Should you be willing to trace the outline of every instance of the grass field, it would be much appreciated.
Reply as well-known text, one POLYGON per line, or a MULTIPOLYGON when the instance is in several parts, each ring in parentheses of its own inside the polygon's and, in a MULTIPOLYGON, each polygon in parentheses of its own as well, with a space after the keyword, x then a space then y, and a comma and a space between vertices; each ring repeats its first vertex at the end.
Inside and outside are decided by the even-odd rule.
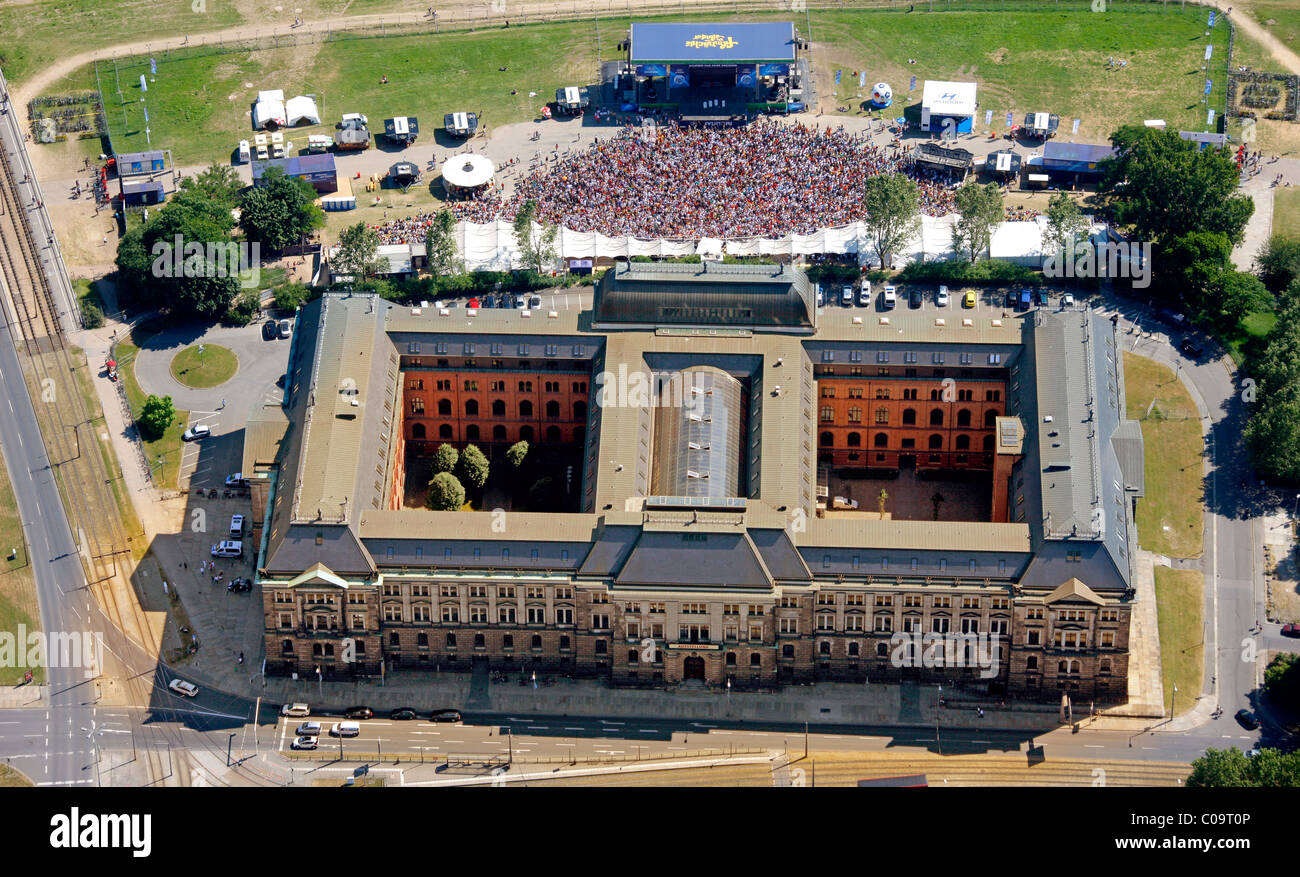
POLYGON ((1292 0, 1253 0, 1246 5, 1255 19, 1277 38, 1294 51, 1300 50, 1300 7, 1292 0))
POLYGON ((1300 188, 1281 188, 1275 191, 1274 196, 1273 233, 1281 234, 1300 239, 1300 188))
MULTIPOLYGON (((116 149, 146 149, 141 96, 148 100, 152 146, 171 148, 180 165, 229 159, 237 141, 248 136, 250 105, 261 87, 318 95, 325 127, 293 129, 290 140, 328 131, 340 112, 364 112, 373 119, 404 112, 417 115, 432 129, 444 113, 459 108, 482 110, 488 127, 531 118, 558 85, 593 82, 599 58, 614 59, 626 19, 606 20, 598 48, 591 24, 550 23, 464 33, 343 40, 252 52, 213 54, 206 47, 178 51, 159 59, 158 75, 145 95, 139 91, 139 73, 148 73, 148 54, 98 68, 116 149), (119 79, 125 103, 116 97, 119 79)), ((1001 128, 1003 114, 1047 110, 1082 121, 1077 140, 1102 142, 1118 124, 1159 117, 1181 128, 1204 128, 1206 105, 1201 104, 1204 23, 1201 10, 1149 4, 1126 4, 1095 14, 1084 0, 1030 5, 1013 1, 1008 4, 976 4, 972 11, 947 11, 973 4, 944 4, 944 11, 813 11, 811 21, 823 110, 855 96, 832 97, 833 72, 866 69, 870 83, 882 79, 894 84, 900 112, 918 101, 924 79, 973 79, 980 84, 980 106, 994 111, 994 128, 1001 128), (1124 71, 1107 69, 1110 57, 1129 60, 1124 71), (918 77, 918 90, 905 97, 911 75, 918 77)), ((58 86, 58 92, 96 87, 93 70, 86 68, 58 86)), ((737 19, 789 18, 789 12, 726 16, 737 19)), ((1209 104, 1222 112, 1221 89, 1209 104)))
POLYGON ((1141 547, 1151 551, 1173 557, 1197 557, 1203 553, 1202 453, 1203 445, 1196 406, 1172 370, 1149 359, 1125 351, 1124 360, 1127 416, 1141 421, 1145 450, 1146 495, 1138 500, 1137 525, 1141 547))
POLYGON ((197 345, 189 346, 173 357, 170 368, 172 376, 181 383, 192 388, 208 388, 215 387, 229 380, 238 370, 238 358, 230 349, 218 345, 206 344, 201 357, 197 345))
MULTIPOLYGON (((5 466, 0 462, 0 630, 16 636, 20 623, 30 632, 41 630, 33 572, 12 487, 5 466), (12 550, 14 559, 8 559, 12 550)), ((0 668, 0 685, 13 685, 21 682, 26 668, 0 668)), ((44 680, 42 668, 32 668, 36 683, 44 680)))
POLYGON ((1172 706, 1180 715, 1195 705, 1195 697, 1201 692, 1204 666, 1204 585, 1202 572, 1194 570, 1177 570, 1157 565, 1154 569, 1165 705, 1167 710, 1172 706), (1174 685, 1179 691, 1175 700, 1174 685))
MULTIPOLYGON (((159 439, 150 441, 142 439, 144 450, 153 470, 156 485, 160 487, 176 487, 182 451, 182 434, 188 421, 188 411, 177 410, 173 422, 159 439), (161 468, 157 462, 162 459, 161 468)), ((139 352, 139 345, 145 342, 151 333, 146 329, 137 328, 129 338, 119 341, 116 348, 119 375, 124 384, 126 394, 134 416, 138 417, 148 396, 139 385, 134 372, 134 361, 139 352)))

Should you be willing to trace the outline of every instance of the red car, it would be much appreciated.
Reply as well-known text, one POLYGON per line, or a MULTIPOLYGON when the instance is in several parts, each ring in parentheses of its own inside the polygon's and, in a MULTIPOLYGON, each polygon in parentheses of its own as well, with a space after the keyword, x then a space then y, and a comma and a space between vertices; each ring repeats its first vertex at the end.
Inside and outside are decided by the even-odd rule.
POLYGON ((1281 631, 1283 636, 1294 637, 1300 637, 1300 624, 1293 623, 1289 623, 1284 625, 1281 631))

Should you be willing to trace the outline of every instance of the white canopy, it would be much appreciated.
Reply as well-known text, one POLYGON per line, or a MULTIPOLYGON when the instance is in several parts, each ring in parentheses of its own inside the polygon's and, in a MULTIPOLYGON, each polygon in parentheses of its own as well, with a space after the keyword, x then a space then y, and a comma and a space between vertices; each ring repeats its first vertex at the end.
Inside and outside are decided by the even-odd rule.
POLYGON ((579 89, 575 87, 567 87, 564 89, 565 99, 567 103, 576 104, 580 102, 580 96, 579 89))
POLYGON ((259 99, 254 109, 254 129, 265 128, 270 122, 283 127, 286 123, 286 109, 284 104, 281 100, 271 99, 259 99))
POLYGON ((258 101, 284 101, 284 90, 276 89, 274 90, 259 91, 258 96, 258 101))
POLYGON ((492 161, 481 155, 471 153, 452 156, 442 165, 441 173, 445 181, 455 188, 472 188, 485 185, 491 181, 495 172, 495 167, 492 161))
POLYGON ((1050 123, 1049 118, 1049 114, 1045 113, 1035 113, 1032 117, 1032 128, 1036 130, 1048 130, 1050 123))
POLYGON ((922 107, 932 115, 972 116, 976 109, 976 83, 966 82, 931 81, 927 80, 924 84, 922 107))
POLYGON ((458 130, 462 130, 467 129, 469 124, 468 119, 468 114, 464 112, 457 112, 453 114, 453 121, 454 127, 458 130))
POLYGON ((304 96, 297 96, 288 100, 286 105, 287 121, 288 126, 295 126, 304 122, 314 125, 320 125, 321 121, 316 103, 312 98, 304 96))

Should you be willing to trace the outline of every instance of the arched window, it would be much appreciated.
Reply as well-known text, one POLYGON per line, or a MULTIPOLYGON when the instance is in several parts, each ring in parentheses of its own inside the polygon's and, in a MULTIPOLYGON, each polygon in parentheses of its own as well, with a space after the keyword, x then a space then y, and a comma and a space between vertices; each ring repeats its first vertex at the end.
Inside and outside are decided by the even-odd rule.
POLYGON ((884 448, 888 446, 888 434, 881 432, 876 434, 873 439, 873 446, 879 448, 884 448))
POLYGON ((877 657, 888 657, 889 653, 889 645, 885 642, 878 642, 876 646, 876 653, 877 657))
POLYGON ((943 426, 943 410, 939 408, 935 408, 930 411, 929 418, 929 425, 934 426, 943 426))
POLYGON ((847 438, 847 445, 850 447, 857 447, 861 446, 861 434, 857 432, 849 432, 847 438))
POLYGON ((533 414, 533 407, 532 402, 528 400, 524 400, 519 403, 519 412, 521 417, 531 417, 533 414))
POLYGON ((971 410, 962 408, 957 411, 957 427, 969 427, 971 423, 971 410))
POLYGON ((930 394, 930 401, 940 401, 941 397, 941 391, 938 389, 931 389, 930 394))
POLYGON ((505 416, 506 412, 505 402, 500 399, 494 399, 491 404, 492 416, 505 416))
POLYGON ((736 654, 733 652, 727 652, 725 658, 725 665, 729 667, 735 667, 737 662, 736 654))
POLYGON ((753 668, 761 667, 761 654, 757 652, 752 652, 750 658, 750 666, 753 668))
POLYGON ((476 441, 480 439, 480 431, 478 426, 471 424, 466 427, 465 437, 467 441, 476 441))
POLYGON ((794 658, 794 647, 790 644, 786 644, 782 646, 782 658, 794 658))
POLYGON ((903 425, 916 425, 916 410, 911 408, 907 408, 902 410, 902 421, 903 425))
POLYGON ((477 400, 471 399, 465 401, 465 412, 466 416, 477 416, 478 414, 479 408, 477 400))
POLYGON ((860 644, 856 641, 850 641, 848 644, 848 655, 851 657, 858 657, 860 654, 860 644))
POLYGON ((412 439, 426 439, 426 426, 422 423, 415 423, 412 428, 412 439))
POLYGON ((824 656, 829 656, 831 653, 831 646, 830 641, 824 640, 819 643, 819 653, 824 656))
POLYGON ((833 435, 829 432, 823 432, 820 436, 820 445, 827 446, 833 445, 833 435))
POLYGON ((542 636, 535 634, 531 638, 531 649, 542 649, 542 636))
POLYGON ((928 446, 930 450, 941 449, 943 446, 943 436, 937 433, 929 435, 928 446))
POLYGON ((990 434, 983 437, 983 451, 994 451, 994 436, 990 434))
POLYGON ((528 425, 525 425, 520 428, 520 441, 533 441, 534 437, 534 431, 532 427, 528 425))
POLYGON ((453 429, 451 425, 447 424, 441 424, 439 427, 439 438, 444 439, 449 439, 453 438, 453 429))
POLYGON ((560 407, 558 402, 554 400, 546 402, 546 407, 545 409, 547 418, 556 418, 560 416, 560 407))
POLYGON ((955 449, 958 451, 966 451, 970 449, 970 436, 966 434, 961 434, 956 437, 955 444, 955 449))
POLYGON ((984 428, 993 428, 995 424, 995 419, 998 413, 994 410, 990 409, 984 413, 984 428))
POLYGON ((587 403, 584 401, 576 401, 573 406, 573 416, 575 420, 585 421, 587 414, 587 403))
POLYGON ((560 428, 554 426, 549 426, 546 431, 546 441, 550 443, 558 443, 562 440, 560 428))
POLYGON ((639 662, 639 652, 635 649, 628 649, 627 663, 631 664, 635 664, 639 662))
POLYGON ((506 428, 502 425, 498 424, 493 427, 493 441, 498 442, 503 442, 507 440, 507 435, 506 428))
POLYGON ((452 413, 452 402, 448 399, 439 399, 437 404, 438 410, 438 414, 444 416, 450 416, 452 413))

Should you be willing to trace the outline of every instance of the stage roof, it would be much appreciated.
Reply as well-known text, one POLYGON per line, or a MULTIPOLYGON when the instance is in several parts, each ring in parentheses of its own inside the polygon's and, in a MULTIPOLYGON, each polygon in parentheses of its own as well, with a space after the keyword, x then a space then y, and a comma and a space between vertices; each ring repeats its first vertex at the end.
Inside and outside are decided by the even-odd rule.
POLYGON ((737 23, 635 23, 631 25, 631 59, 632 63, 667 62, 714 64, 766 61, 775 62, 791 62, 795 60, 796 45, 793 22, 737 23))
POLYGON ((931 115, 973 116, 976 109, 976 83, 966 82, 934 81, 927 80, 924 84, 922 106, 929 109, 931 115))

